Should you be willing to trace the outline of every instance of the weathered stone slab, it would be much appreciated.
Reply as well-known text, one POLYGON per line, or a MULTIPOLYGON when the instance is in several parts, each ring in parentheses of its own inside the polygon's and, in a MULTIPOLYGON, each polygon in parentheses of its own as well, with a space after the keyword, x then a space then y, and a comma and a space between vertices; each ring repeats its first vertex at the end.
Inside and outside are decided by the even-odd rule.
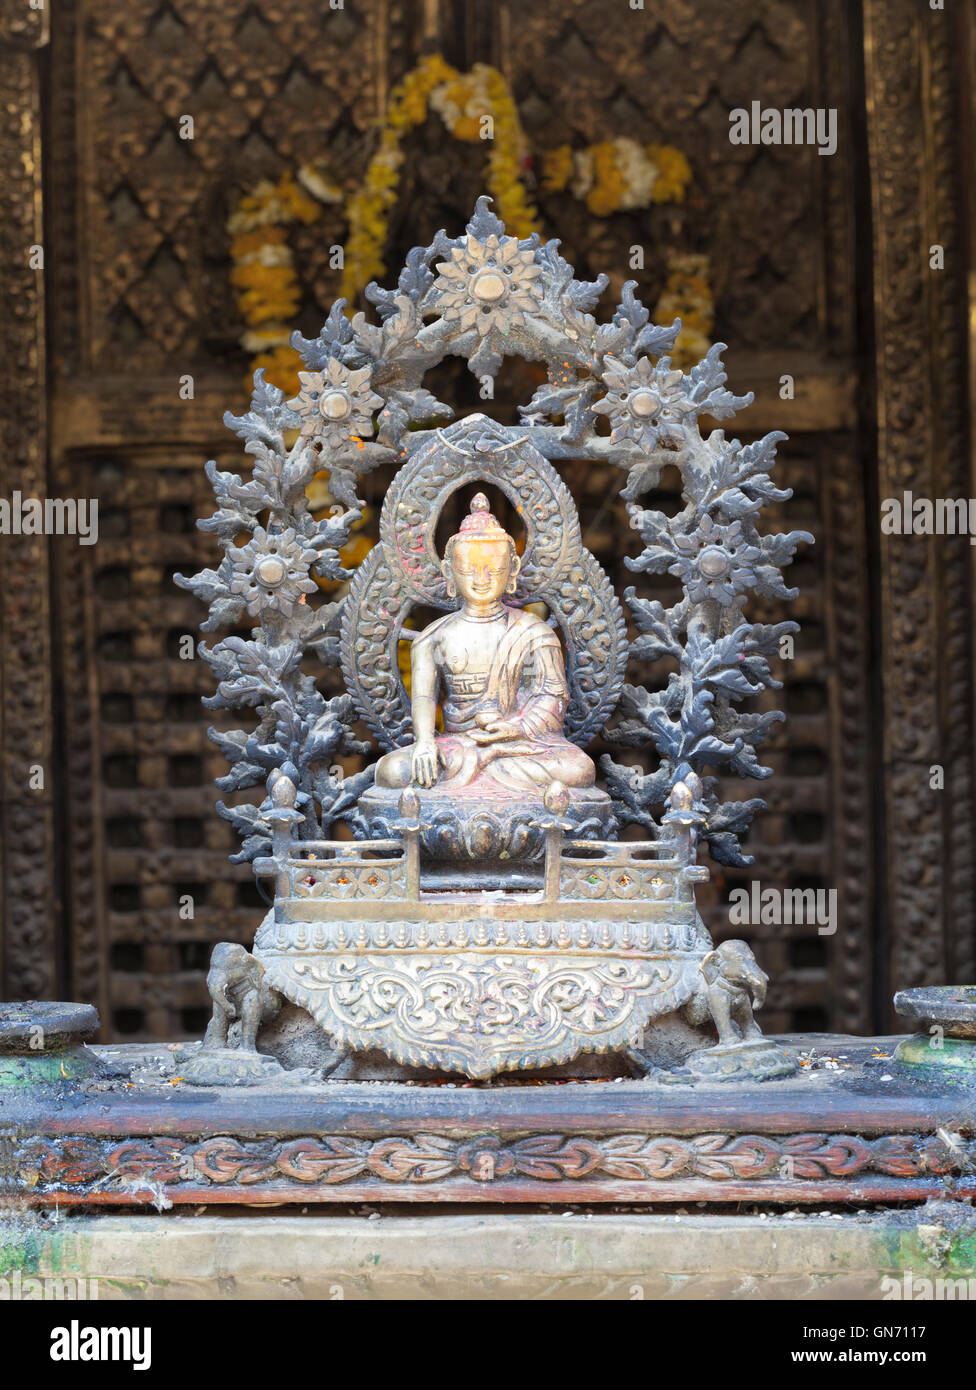
POLYGON ((946 1215, 945 1205, 911 1212, 853 1215, 687 1215, 578 1213, 426 1214, 422 1216, 347 1214, 297 1216, 250 1214, 192 1217, 105 1214, 69 1217, 54 1225, 40 1220, 31 1235, 32 1256, 23 1276, 96 1279, 98 1299, 510 1299, 657 1300, 712 1299, 761 1300, 884 1299, 908 1288, 933 1298, 959 1298, 976 1296, 976 1223, 946 1215))

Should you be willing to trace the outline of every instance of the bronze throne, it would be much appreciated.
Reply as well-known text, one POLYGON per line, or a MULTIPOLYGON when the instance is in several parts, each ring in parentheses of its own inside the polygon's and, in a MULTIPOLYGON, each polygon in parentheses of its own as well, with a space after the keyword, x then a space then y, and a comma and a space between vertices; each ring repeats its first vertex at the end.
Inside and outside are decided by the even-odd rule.
MULTIPOLYGON (((789 1076, 794 1060, 762 1038, 751 1011, 764 1001, 766 979, 744 941, 714 947, 696 910, 694 884, 709 874, 696 860, 701 843, 721 862, 745 862, 738 839, 761 802, 721 802, 717 769, 764 778, 754 750, 779 714, 740 712, 738 702, 775 684, 767 661, 789 623, 757 628, 742 615, 748 591, 790 597, 779 572, 805 534, 761 535, 755 523, 763 502, 784 498, 769 477, 778 435, 745 446, 699 429, 700 416, 727 417, 748 400, 727 392, 719 345, 686 374, 668 358, 681 324, 656 328, 628 286, 610 323, 591 314, 607 281, 577 282, 554 242, 509 238, 482 198, 464 235, 412 251, 395 292, 369 287, 379 324, 333 311, 317 340, 294 339, 308 365, 294 401, 257 377, 250 413, 230 421, 256 459, 251 481, 209 467, 219 511, 207 522, 225 549, 221 568, 181 581, 211 601, 210 630, 257 618, 253 634, 200 647, 220 680, 212 706, 255 708, 257 728, 213 733, 233 765, 225 787, 265 786, 262 803, 218 807, 245 837, 241 854, 274 888, 274 904, 255 936, 253 982, 267 1014, 284 1000, 307 1012, 341 1055, 378 1051, 394 1062, 476 1077, 567 1064, 582 1053, 623 1053, 644 1072, 667 1079, 789 1076), (633 528, 645 546, 629 566, 674 575, 677 598, 670 608, 627 591, 633 640, 608 578, 583 544, 575 506, 553 463, 571 457, 620 465, 633 528), (549 377, 512 427, 475 414, 459 421, 421 385, 425 372, 448 354, 463 355, 478 378, 492 378, 510 353, 547 363, 549 377), (351 577, 338 555, 360 513, 356 475, 387 461, 399 465, 381 511, 378 542, 351 577), (637 503, 668 462, 682 470, 684 509, 672 518, 637 503), (669 659, 674 671, 662 691, 624 683, 628 659, 669 659), (586 748, 598 735, 658 759, 652 770, 604 754, 597 769, 586 748), (439 555, 434 538, 444 504, 464 487, 468 512, 439 555), (325 467, 337 507, 319 520, 308 510, 305 487, 325 467), (522 554, 490 509, 487 490, 506 496, 525 531, 522 554), (326 700, 306 666, 313 660, 341 666, 346 693, 326 700), (352 579, 341 600, 321 601, 317 580, 352 579), (442 614, 420 631, 410 617, 419 606, 442 614), (409 682, 401 674, 399 652, 409 642, 409 682)), ((183 1067, 188 1080, 258 1080, 275 1064, 229 1023, 218 970, 210 971, 222 1006, 221 1027, 183 1067)))

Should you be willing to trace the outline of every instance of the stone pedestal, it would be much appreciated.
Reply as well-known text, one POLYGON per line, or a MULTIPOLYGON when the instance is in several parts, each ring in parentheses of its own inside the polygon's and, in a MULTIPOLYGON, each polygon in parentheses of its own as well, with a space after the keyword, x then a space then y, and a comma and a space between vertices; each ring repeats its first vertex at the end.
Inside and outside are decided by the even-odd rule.
POLYGON ((49 1232, 41 1221, 22 1240, 28 1259, 0 1276, 20 1280, 79 1280, 79 1296, 110 1300, 505 1300, 870 1300, 955 1298, 976 1275, 976 1226, 966 1209, 932 1204, 909 1211, 850 1214, 770 1215, 688 1212, 665 1214, 427 1212, 421 1216, 357 1213, 200 1215, 181 1221, 168 1214, 71 1216, 49 1232))
POLYGON ((894 996, 895 1011, 916 1023, 918 1033, 899 1044, 894 1057, 899 1073, 937 1084, 954 1083, 976 1088, 976 986, 931 986, 901 991, 894 996))
POLYGON ((4 1088, 27 1088, 82 1080, 100 1074, 103 1069, 95 1053, 84 1044, 98 1032, 97 1011, 90 1005, 44 1001, 27 1001, 0 1006, 0 1094, 4 1088))

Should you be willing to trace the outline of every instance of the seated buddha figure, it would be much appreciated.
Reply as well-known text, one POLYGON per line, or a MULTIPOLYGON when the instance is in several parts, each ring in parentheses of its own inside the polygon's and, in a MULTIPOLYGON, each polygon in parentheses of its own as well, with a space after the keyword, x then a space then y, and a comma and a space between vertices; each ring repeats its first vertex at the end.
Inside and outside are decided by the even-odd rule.
POLYGON ((555 780, 570 788, 593 787, 596 769, 589 757, 562 734, 569 694, 558 635, 538 616, 503 602, 503 595, 514 593, 520 565, 514 542, 490 511, 486 496, 477 493, 459 530, 447 543, 442 567, 451 598, 460 596, 464 607, 437 620, 414 639, 411 654, 411 710, 415 743, 384 755, 377 764, 376 781, 378 787, 477 788, 490 794, 544 791, 555 780), (443 734, 434 733, 439 693, 442 701, 443 734))

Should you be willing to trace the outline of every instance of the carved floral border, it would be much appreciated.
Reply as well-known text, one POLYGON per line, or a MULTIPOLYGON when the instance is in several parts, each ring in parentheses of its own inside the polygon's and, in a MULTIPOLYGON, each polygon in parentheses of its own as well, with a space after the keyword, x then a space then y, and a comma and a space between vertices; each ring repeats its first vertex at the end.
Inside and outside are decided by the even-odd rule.
POLYGON ((374 1138, 339 1135, 247 1140, 226 1136, 192 1139, 163 1137, 105 1138, 84 1135, 59 1138, 36 1136, 15 1144, 5 1167, 17 1191, 41 1197, 54 1191, 91 1194, 155 1188, 269 1188, 285 1194, 315 1186, 363 1182, 421 1184, 468 1178, 487 1183, 518 1179, 548 1183, 587 1180, 639 1183, 697 1179, 721 1184, 755 1180, 774 1188, 786 1179, 819 1182, 877 1176, 906 1180, 958 1176, 972 1170, 976 1157, 976 1139, 963 1140, 951 1149, 939 1136, 892 1132, 875 1137, 821 1132, 780 1135, 714 1133, 679 1136, 624 1133, 597 1137, 554 1133, 515 1138, 485 1134, 460 1139, 432 1133, 374 1138))

